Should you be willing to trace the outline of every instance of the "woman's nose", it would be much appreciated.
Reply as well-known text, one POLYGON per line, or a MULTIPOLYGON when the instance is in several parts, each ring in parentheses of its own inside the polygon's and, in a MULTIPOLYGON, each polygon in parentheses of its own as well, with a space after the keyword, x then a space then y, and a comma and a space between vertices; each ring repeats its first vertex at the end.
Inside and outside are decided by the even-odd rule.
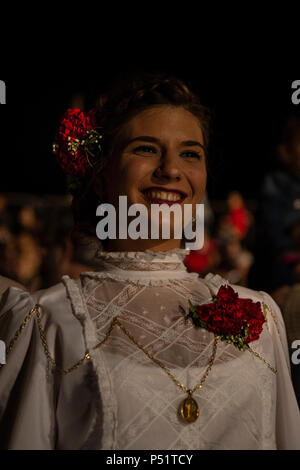
POLYGON ((179 180, 181 177, 181 173, 178 160, 177 159, 170 151, 169 153, 162 156, 158 165, 154 173, 155 177, 173 180, 179 180))

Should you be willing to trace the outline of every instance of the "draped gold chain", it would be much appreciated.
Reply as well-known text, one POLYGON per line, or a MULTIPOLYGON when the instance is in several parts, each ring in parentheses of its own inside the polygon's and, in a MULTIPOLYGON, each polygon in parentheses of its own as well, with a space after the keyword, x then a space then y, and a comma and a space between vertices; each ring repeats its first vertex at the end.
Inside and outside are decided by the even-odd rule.
MULTIPOLYGON (((131 341, 154 363, 158 365, 170 378, 170 379, 189 396, 179 405, 179 414, 186 422, 191 423, 195 421, 199 415, 199 408, 197 403, 192 396, 194 392, 202 388, 211 371, 216 355, 219 338, 215 334, 213 346, 213 350, 204 374, 198 384, 191 389, 187 388, 184 384, 180 383, 176 378, 164 364, 156 358, 151 355, 143 346, 139 344, 133 336, 120 321, 116 316, 112 322, 103 340, 93 347, 93 350, 100 348, 109 338, 114 328, 118 326, 131 341)), ((6 353, 7 358, 24 330, 24 329, 33 317, 36 316, 41 340, 46 357, 53 367, 63 374, 67 374, 73 371, 82 365, 87 360, 91 359, 90 353, 87 352, 81 359, 72 366, 66 369, 59 367, 50 352, 46 337, 46 334, 41 321, 41 305, 37 304, 30 311, 15 334, 8 347, 6 353)), ((273 367, 258 353, 248 347, 248 351, 267 365, 268 368, 276 375, 277 369, 273 367)), ((264 304, 262 305, 266 314, 266 309, 271 310, 264 304)), ((277 322, 275 322, 278 332, 279 333, 277 322)), ((0 368, 5 364, 0 364, 0 368)))

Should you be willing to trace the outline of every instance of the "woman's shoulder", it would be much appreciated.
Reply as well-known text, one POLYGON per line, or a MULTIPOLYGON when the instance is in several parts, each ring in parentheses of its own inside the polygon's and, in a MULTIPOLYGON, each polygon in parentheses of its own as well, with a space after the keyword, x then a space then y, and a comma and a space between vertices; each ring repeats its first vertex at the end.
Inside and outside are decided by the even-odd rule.
MULTIPOLYGON (((0 364, 0 420, 2 426, 6 425, 6 417, 10 420, 4 442, 0 446, 17 449, 32 449, 32 442, 39 443, 37 448, 53 449, 54 447, 72 449, 81 447, 89 437, 97 412, 97 382, 95 372, 91 369, 82 322, 74 311, 68 289, 67 283, 63 281, 54 286, 32 294, 16 287, 10 287, 3 296, 0 314, 0 338, 6 349, 5 361, 0 364), (39 407, 42 421, 31 418, 36 406, 36 397, 41 397, 43 406, 39 407), (62 429, 68 429, 67 433, 58 433, 58 441, 56 434, 56 427, 52 427, 55 420, 62 425, 62 429), (20 428, 18 419, 14 420, 14 416, 19 416, 19 408, 22 414, 24 426, 20 428), (80 397, 80 406, 78 406, 78 397, 80 397)), ((72 281, 72 285, 75 290, 76 281, 72 281)))
POLYGON ((0 296, 2 296, 7 289, 12 286, 18 287, 22 289, 22 290, 26 290, 26 288, 19 283, 15 281, 12 279, 0 275, 0 296))
POLYGON ((279 307, 273 299, 267 292, 254 290, 250 288, 238 285, 232 284, 222 276, 210 273, 202 280, 207 286, 213 295, 217 295, 218 292, 221 286, 226 285, 230 286, 238 295, 242 299, 250 299, 254 302, 259 302, 266 321, 265 322, 265 327, 269 334, 271 334, 272 338, 278 339, 286 354, 288 349, 285 323, 281 311, 279 307))
POLYGON ((42 304, 49 307, 49 312, 54 305, 56 307, 58 303, 65 302, 67 301, 66 288, 62 281, 54 286, 31 293, 21 287, 13 285, 6 289, 2 296, 0 306, 0 318, 8 312, 10 311, 19 312, 33 308, 36 304, 42 304))
POLYGON ((207 286, 212 294, 216 295, 221 286, 225 285, 229 285, 236 292, 240 298, 250 299, 254 302, 260 302, 263 310, 264 315, 269 319, 269 323, 274 324, 277 330, 285 330, 285 326, 282 314, 279 307, 268 292, 262 291, 254 290, 248 287, 232 284, 227 280, 218 274, 214 274, 210 273, 202 280, 207 286))
MULTIPOLYGON (((50 288, 38 291, 32 294, 16 287, 10 287, 3 296, 0 311, 0 339, 5 343, 8 358, 7 363, 14 363, 16 356, 25 357, 30 348, 43 356, 61 370, 68 370, 86 355, 86 343, 84 335, 84 318, 80 317, 80 309, 74 307, 74 299, 72 299, 64 278, 60 283, 50 288)), ((77 285, 77 281, 72 281, 73 289, 77 285)), ((79 288, 77 295, 80 296, 79 288)))
MULTIPOLYGON (((72 284, 74 292, 79 281, 63 279, 59 283, 46 289, 40 290, 34 293, 30 293, 21 288, 14 286, 9 287, 4 293, 1 298, 0 307, 0 334, 7 335, 8 331, 12 332, 15 329, 22 328, 23 324, 27 325, 34 316, 40 318, 46 329, 54 325, 61 330, 63 330, 72 323, 81 323, 80 319, 74 310, 74 303, 77 299, 72 298, 68 284, 72 284)), ((77 298, 80 296, 78 287, 76 288, 77 298)))
POLYGON ((214 294, 218 292, 218 291, 221 286, 228 285, 234 289, 238 293, 239 297, 244 298, 249 298, 254 301, 264 302, 277 310, 278 306, 269 294, 263 291, 259 291, 246 287, 231 283, 228 280, 217 274, 208 273, 201 281, 205 283, 214 294))

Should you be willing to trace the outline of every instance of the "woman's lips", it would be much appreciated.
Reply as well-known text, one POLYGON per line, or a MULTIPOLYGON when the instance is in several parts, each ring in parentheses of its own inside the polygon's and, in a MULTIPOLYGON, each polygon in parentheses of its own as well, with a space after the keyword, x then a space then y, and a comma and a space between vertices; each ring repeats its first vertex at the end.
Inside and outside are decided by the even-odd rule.
POLYGON ((149 202, 155 204, 168 204, 166 205, 180 204, 187 198, 186 194, 180 191, 174 190, 169 190, 158 188, 150 188, 142 192, 149 202))

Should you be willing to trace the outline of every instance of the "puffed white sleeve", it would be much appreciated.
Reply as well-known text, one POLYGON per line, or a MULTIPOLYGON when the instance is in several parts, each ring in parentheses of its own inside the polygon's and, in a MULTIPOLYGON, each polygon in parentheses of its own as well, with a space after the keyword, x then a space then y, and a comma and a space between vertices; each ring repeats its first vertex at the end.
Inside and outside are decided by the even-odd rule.
POLYGON ((259 292, 263 295, 263 300, 266 306, 268 328, 273 340, 275 358, 277 371, 276 378, 277 389, 276 392, 276 437, 278 450, 300 450, 300 415, 296 397, 291 378, 291 373, 289 353, 285 324, 281 312, 279 308, 272 298, 266 292, 259 292))
POLYGON ((0 339, 6 343, 6 362, 0 369, 0 448, 12 450, 97 449, 100 444, 99 434, 100 428, 99 418, 100 414, 98 398, 97 378, 91 361, 85 360, 86 348, 83 323, 74 314, 65 286, 61 283, 56 286, 31 295, 16 287, 12 287, 2 296, 0 308, 0 339))
POLYGON ((1 449, 52 449, 54 445, 54 417, 51 393, 52 389, 46 375, 47 367, 47 361, 43 353, 38 328, 32 310, 35 304, 34 300, 29 293, 15 287, 10 287, 3 296, 0 317, 0 338, 6 345, 6 363, 2 365, 0 372, 0 443, 1 449))

